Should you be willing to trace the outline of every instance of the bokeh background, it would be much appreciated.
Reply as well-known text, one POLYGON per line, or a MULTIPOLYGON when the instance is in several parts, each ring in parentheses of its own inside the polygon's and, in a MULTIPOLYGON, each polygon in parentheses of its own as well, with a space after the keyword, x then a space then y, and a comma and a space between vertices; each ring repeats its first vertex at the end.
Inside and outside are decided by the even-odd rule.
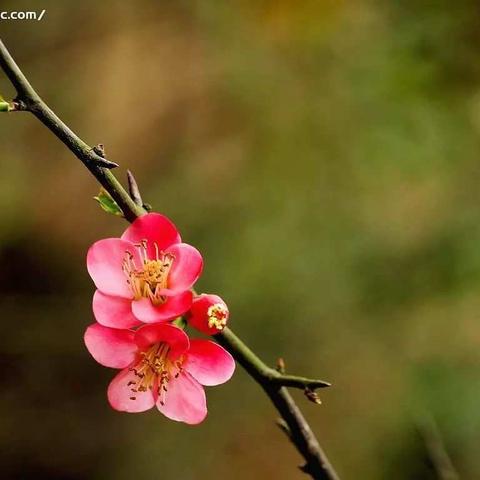
MULTIPOLYGON (((269 0, 199 1, 1 1, 0 10, 48 10, 42 22, 1 21, 0 34, 40 94, 88 144, 105 143, 108 157, 121 164, 118 174, 124 179, 126 167, 134 170, 146 201, 175 220, 187 241, 202 250, 207 264, 198 289, 221 294, 231 306, 231 326, 264 359, 273 364, 281 355, 290 371, 330 380, 335 386, 322 393, 323 406, 316 406, 294 392, 340 476, 351 479, 435 479, 430 445, 442 443, 462 479, 480 479, 480 35, 477 1, 269 0)), ((275 411, 256 384, 239 368, 231 383, 208 391, 209 419, 197 429, 172 422, 153 412, 135 415, 115 413, 107 404, 104 390, 114 372, 96 365, 83 346, 82 334, 92 319, 90 305, 93 286, 85 269, 85 251, 96 238, 120 235, 126 223, 101 211, 92 199, 99 187, 78 160, 29 113, 0 116, 0 309, 3 321, 0 339, 0 467, 5 479, 237 479, 250 478, 301 479, 299 456, 274 424, 275 411)), ((0 74, 0 92, 7 97, 13 94, 10 84, 0 74)))

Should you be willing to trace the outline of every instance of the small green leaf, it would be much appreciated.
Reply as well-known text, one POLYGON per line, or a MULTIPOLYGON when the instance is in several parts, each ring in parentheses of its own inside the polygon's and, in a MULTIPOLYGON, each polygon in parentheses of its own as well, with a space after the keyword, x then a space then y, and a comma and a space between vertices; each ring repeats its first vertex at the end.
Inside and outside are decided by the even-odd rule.
POLYGON ((100 205, 103 210, 108 213, 114 215, 123 217, 123 212, 115 201, 105 189, 101 188, 99 194, 93 198, 100 204, 100 205))
POLYGON ((185 329, 187 322, 184 317, 180 316, 181 317, 177 317, 172 323, 174 325, 182 329, 185 329))
POLYGON ((0 94, 0 112, 7 111, 7 112, 11 110, 11 107, 9 103, 5 101, 3 97, 0 94))

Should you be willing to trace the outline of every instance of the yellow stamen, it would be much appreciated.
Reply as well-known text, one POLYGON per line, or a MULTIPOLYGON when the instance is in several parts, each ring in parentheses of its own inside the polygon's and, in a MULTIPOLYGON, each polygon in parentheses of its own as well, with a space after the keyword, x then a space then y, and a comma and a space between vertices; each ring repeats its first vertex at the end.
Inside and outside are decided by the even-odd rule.
POLYGON ((175 361, 170 360, 168 356, 170 349, 167 343, 158 343, 151 346, 148 350, 140 353, 141 358, 135 366, 131 368, 137 378, 128 382, 127 386, 129 386, 132 393, 131 400, 136 400, 136 396, 139 392, 154 391, 160 398, 160 404, 164 402, 168 384, 172 378, 177 378, 182 370, 183 357, 175 361))
POLYGON ((171 254, 159 251, 157 244, 154 242, 155 254, 155 259, 148 258, 147 247, 147 241, 143 240, 140 244, 135 245, 139 250, 140 256, 143 263, 138 267, 131 252, 127 250, 123 264, 123 270, 127 278, 127 280, 136 301, 143 297, 151 300, 154 305, 163 304, 167 299, 159 293, 161 290, 168 287, 168 276, 175 257, 171 254))
POLYGON ((210 306, 207 311, 208 320, 208 324, 209 328, 214 328, 220 331, 224 329, 227 323, 228 317, 228 312, 229 314, 227 307, 221 303, 217 303, 210 306))

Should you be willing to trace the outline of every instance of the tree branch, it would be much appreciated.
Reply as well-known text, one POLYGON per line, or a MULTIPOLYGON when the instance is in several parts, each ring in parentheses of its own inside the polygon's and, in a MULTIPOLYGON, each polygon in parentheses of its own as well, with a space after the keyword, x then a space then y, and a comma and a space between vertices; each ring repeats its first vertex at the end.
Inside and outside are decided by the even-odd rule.
POLYGON ((416 430, 424 443, 427 456, 436 475, 439 480, 459 480, 460 476, 457 472, 449 455, 438 426, 434 417, 426 411, 415 423, 416 430))
POLYGON ((17 110, 26 110, 31 112, 75 154, 97 179, 100 183, 111 195, 120 207, 129 221, 133 221, 137 217, 145 213, 144 209, 136 205, 115 177, 108 169, 117 165, 106 160, 100 156, 61 121, 56 115, 42 100, 30 84, 9 53, 4 44, 0 40, 0 66, 12 83, 18 93, 14 102, 17 110))
MULTIPOLYGON (((300 468, 314 479, 327 480, 338 480, 338 476, 329 462, 303 415, 285 387, 301 388, 307 391, 329 386, 327 382, 284 374, 269 367, 256 356, 230 329, 226 328, 223 332, 214 337, 233 355, 236 360, 261 386, 274 404, 282 418, 282 424, 290 439, 307 463, 300 468)), ((140 203, 141 199, 138 188, 130 176, 129 181, 133 196, 126 191, 109 169, 117 165, 105 159, 76 135, 70 128, 63 123, 38 95, 0 40, 0 66, 16 90, 17 96, 13 102, 14 110, 31 112, 38 119, 74 153, 118 204, 127 220, 131 221, 147 212, 140 203)))
POLYGON ((267 383, 278 387, 282 386, 314 390, 318 388, 323 388, 331 386, 331 383, 321 380, 308 378, 292 375, 288 375, 280 372, 268 366, 246 345, 227 327, 214 337, 219 343, 228 345, 229 349, 234 349, 237 361, 242 364, 249 374, 253 377, 260 383, 267 383))
POLYGON ((324 387, 330 385, 325 382, 284 375, 275 370, 270 368, 245 344, 227 327, 219 334, 215 335, 215 339, 231 353, 237 361, 261 386, 274 404, 282 418, 279 425, 307 462, 300 468, 314 479, 329 480, 338 480, 339 478, 319 444, 307 421, 284 385, 305 388, 303 381, 312 382, 319 386, 324 387))

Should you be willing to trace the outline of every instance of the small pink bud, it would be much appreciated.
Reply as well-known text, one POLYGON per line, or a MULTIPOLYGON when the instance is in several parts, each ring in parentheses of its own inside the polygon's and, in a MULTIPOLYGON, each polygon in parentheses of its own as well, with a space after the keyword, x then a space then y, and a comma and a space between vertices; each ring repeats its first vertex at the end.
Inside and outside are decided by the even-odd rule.
POLYGON ((194 299, 189 313, 187 316, 188 323, 193 327, 200 331, 209 335, 213 335, 218 333, 224 329, 227 324, 229 316, 229 311, 227 306, 225 303, 219 296, 211 294, 201 294, 194 299))

